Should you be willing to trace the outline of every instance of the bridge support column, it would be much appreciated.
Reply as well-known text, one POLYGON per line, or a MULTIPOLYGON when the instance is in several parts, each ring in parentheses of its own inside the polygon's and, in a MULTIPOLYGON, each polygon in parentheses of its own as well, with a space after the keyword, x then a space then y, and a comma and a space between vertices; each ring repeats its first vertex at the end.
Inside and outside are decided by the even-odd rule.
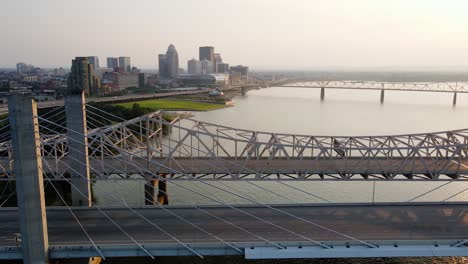
POLYGON ((158 203, 158 197, 155 191, 158 186, 158 180, 150 180, 145 183, 144 187, 145 195, 144 193, 145 201, 145 205, 154 205, 158 203))
POLYGON ((380 99, 380 103, 383 104, 384 102, 385 94, 385 90, 383 89, 381 90, 380 99))
POLYGON ((325 97, 325 89, 323 86, 321 89, 320 97, 321 101, 324 101, 325 97))
POLYGON ((70 92, 65 98, 65 105, 67 129, 67 137, 69 161, 69 166, 75 170, 70 170, 71 184, 77 188, 71 188, 72 198, 72 204, 75 206, 92 206, 91 190, 89 164, 88 147, 86 120, 85 100, 83 91, 77 91, 75 92, 70 92))
POLYGON ((158 199, 158 203, 162 205, 165 205, 169 204, 167 187, 167 183, 165 179, 167 177, 166 174, 160 174, 161 178, 158 182, 158 193, 157 197, 158 199))
POLYGON ((37 116, 37 109, 36 104, 30 97, 15 95, 9 97, 8 101, 9 117, 13 150, 14 168, 16 180, 16 188, 18 200, 19 220, 21 239, 22 254, 24 263, 48 263, 48 250, 49 252, 47 221, 45 206, 42 164, 40 151, 39 130, 37 116))
POLYGON ((456 106, 457 100, 457 92, 455 92, 453 98, 453 106, 456 106))

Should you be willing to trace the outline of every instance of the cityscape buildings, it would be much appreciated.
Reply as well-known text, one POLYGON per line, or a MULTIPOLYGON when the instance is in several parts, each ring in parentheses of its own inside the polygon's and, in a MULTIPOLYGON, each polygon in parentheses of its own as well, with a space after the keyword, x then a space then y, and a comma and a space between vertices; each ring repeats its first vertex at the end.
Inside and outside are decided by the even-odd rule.
POLYGON ((25 74, 31 72, 35 67, 33 65, 24 63, 22 62, 18 63, 17 64, 17 73, 20 74, 25 74))
POLYGON ((159 75, 160 79, 174 79, 177 77, 179 69, 179 62, 177 50, 176 50, 174 45, 170 44, 167 50, 166 54, 159 54, 158 58, 159 64, 159 75))
POLYGON ((214 71, 215 73, 219 73, 218 69, 218 65, 222 63, 223 62, 222 59, 221 55, 218 53, 214 53, 214 71))
POLYGON ((228 73, 229 71, 229 64, 227 63, 218 63, 217 66, 217 72, 220 73, 228 73))
POLYGON ((204 74, 209 74, 214 73, 214 66, 212 61, 206 59, 202 59, 204 60, 200 61, 201 67, 201 73, 204 74))
POLYGON ((5 94, 12 92, 30 93, 38 100, 51 100, 60 98, 67 91, 67 87, 74 89, 82 89, 86 96, 119 95, 135 92, 142 92, 134 89, 146 89, 171 88, 196 86, 203 87, 222 86, 231 84, 242 85, 249 81, 248 74, 248 67, 240 65, 231 67, 228 63, 224 63, 220 53, 215 53, 214 47, 210 46, 199 47, 199 56, 202 60, 194 58, 188 61, 186 71, 179 67, 179 60, 178 53, 174 45, 170 43, 165 54, 159 54, 159 74, 152 74, 148 72, 142 72, 137 68, 131 66, 130 57, 118 56, 106 57, 106 67, 101 67, 98 56, 85 56, 73 58, 71 72, 68 67, 52 69, 44 69, 19 61, 16 66, 16 72, 10 72, 6 74, 0 75, 0 91, 5 93, 2 98, 0 93, 0 101, 6 100, 5 94))
POLYGON ((93 65, 93 68, 96 69, 100 67, 99 64, 99 60, 97 56, 90 56, 86 57, 88 58, 88 63, 93 65))
POLYGON ((119 63, 118 58, 114 57, 108 57, 107 60, 107 66, 108 68, 112 68, 115 72, 116 69, 117 71, 119 67, 119 63))
POLYGON ((187 70, 189 74, 201 74, 202 70, 201 69, 201 62, 193 58, 192 59, 188 61, 187 66, 187 70))
POLYGON ((124 72, 130 72, 131 70, 131 66, 130 57, 119 57, 118 60, 119 70, 123 71, 124 72))
POLYGON ((201 61, 206 60, 211 62, 210 66, 214 68, 208 71, 210 72, 214 72, 215 60, 214 47, 210 46, 202 46, 204 47, 199 47, 199 60, 201 61))
POLYGON ((72 92, 75 91, 79 91, 83 90, 86 96, 90 96, 97 95, 100 85, 100 80, 94 76, 93 71, 93 65, 89 63, 88 58, 86 57, 77 57, 72 60, 71 72, 70 72, 68 80, 68 90, 72 92))

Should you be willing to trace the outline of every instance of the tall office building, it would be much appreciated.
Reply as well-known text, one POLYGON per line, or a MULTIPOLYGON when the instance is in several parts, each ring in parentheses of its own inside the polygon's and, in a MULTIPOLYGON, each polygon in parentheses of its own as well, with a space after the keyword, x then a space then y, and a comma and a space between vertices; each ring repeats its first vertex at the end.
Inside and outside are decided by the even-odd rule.
POLYGON ((100 67, 99 64, 99 60, 97 56, 89 56, 87 57, 89 64, 92 64, 95 70, 96 69, 100 67))
POLYGON ((93 73, 93 64, 90 64, 87 57, 76 57, 72 62, 71 73, 70 71, 68 82, 68 91, 73 93, 76 92, 84 91, 86 96, 90 96, 97 95, 100 87, 100 81, 93 73))
POLYGON ((125 72, 130 72, 131 70, 131 66, 130 57, 119 57, 118 59, 119 69, 120 69, 125 72))
POLYGON ((166 54, 159 54, 158 59, 159 57, 159 75, 160 79, 174 79, 176 78, 178 74, 179 64, 178 53, 173 44, 170 44, 167 50, 166 54))
POLYGON ((114 57, 108 57, 107 60, 107 68, 112 68, 114 71, 118 69, 119 65, 118 58, 114 57))
POLYGON ((213 62, 205 59, 200 62, 201 66, 201 73, 204 74, 210 74, 214 73, 213 68, 214 70, 213 62))
POLYGON ((23 74, 31 72, 34 68, 34 66, 32 65, 20 62, 21 63, 17 63, 17 73, 19 74, 23 74))
POLYGON ((214 47, 210 46, 205 46, 203 47, 199 47, 199 60, 201 61, 205 59, 209 61, 210 61, 214 62, 214 56, 215 58, 214 51, 214 47))
POLYGON ((221 55, 218 53, 214 53, 214 72, 217 73, 219 72, 218 67, 218 65, 222 63, 223 62, 222 59, 221 55))
POLYGON ((225 73, 229 71, 229 64, 225 63, 218 63, 217 66, 218 73, 225 73))
POLYGON ((201 74, 201 62, 193 58, 187 62, 187 69, 189 74, 201 74))
POLYGON ((159 71, 159 79, 167 79, 169 74, 168 72, 168 68, 167 63, 168 65, 167 58, 166 54, 160 54, 158 55, 159 71))

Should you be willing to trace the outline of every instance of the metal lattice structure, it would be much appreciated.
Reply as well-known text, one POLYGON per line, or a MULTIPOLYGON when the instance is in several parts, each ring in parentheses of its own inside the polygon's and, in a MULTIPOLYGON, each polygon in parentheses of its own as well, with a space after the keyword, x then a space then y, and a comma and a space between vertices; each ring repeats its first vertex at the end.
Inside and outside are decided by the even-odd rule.
POLYGON ((373 90, 383 90, 406 91, 440 92, 457 93, 468 93, 468 82, 384 82, 362 81, 312 81, 310 82, 301 82, 283 86, 283 87, 306 88, 314 88, 337 89, 373 90))
MULTIPOLYGON (((190 180, 197 179, 223 181, 236 180, 252 181, 293 180, 466 180, 468 173, 467 153, 468 149, 468 129, 441 132, 385 136, 363 136, 351 137, 313 136, 264 132, 233 128, 190 119, 177 118, 171 121, 165 120, 161 111, 122 122, 88 130, 88 137, 90 164, 94 171, 98 170, 100 179, 150 179, 159 174, 169 175, 172 180, 190 180), (169 131, 165 136, 162 130, 169 131), (146 168, 146 172, 141 171, 142 167, 146 168)), ((68 169, 62 164, 67 162, 67 134, 44 134, 42 140, 42 154, 48 164, 43 168, 49 168, 55 180, 64 179, 68 169)), ((10 149, 7 141, 2 143, 3 157, 1 162, 2 180, 14 179, 10 149)))

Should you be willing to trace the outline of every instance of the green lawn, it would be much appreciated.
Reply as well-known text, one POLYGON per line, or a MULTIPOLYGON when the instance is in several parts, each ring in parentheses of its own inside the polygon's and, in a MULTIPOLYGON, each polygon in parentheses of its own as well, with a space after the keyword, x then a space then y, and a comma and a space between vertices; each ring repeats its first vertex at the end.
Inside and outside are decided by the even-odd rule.
POLYGON ((225 105, 220 104, 197 102, 180 100, 158 99, 153 99, 149 100, 145 100, 132 102, 120 103, 114 105, 119 105, 124 107, 130 109, 132 108, 133 104, 138 103, 142 107, 150 108, 156 110, 160 109, 169 110, 184 110, 203 111, 219 109, 225 107, 225 105))

